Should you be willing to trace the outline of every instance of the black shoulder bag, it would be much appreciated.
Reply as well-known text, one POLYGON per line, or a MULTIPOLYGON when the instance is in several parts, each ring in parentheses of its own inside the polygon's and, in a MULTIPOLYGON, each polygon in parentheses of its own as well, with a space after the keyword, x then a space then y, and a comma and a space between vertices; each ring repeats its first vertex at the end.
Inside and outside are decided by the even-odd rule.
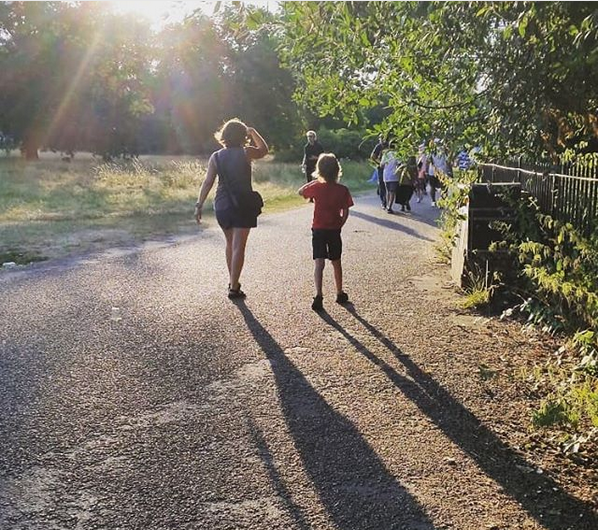
POLYGON ((249 215, 257 217, 262 213, 262 208, 264 204, 262 197, 257 191, 238 191, 234 192, 231 188, 229 180, 222 170, 217 152, 214 154, 217 167, 217 172, 223 183, 225 189, 229 197, 234 208, 249 215))

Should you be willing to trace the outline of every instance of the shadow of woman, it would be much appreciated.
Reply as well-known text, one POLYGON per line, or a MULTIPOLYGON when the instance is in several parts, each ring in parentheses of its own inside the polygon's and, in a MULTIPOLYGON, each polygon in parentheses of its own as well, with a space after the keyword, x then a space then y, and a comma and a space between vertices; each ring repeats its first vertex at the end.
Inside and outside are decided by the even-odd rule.
MULTIPOLYGON (((237 304, 249 330, 271 364, 283 413, 306 472, 317 491, 321 501, 335 525, 339 530, 380 529, 386 530, 408 528, 412 530, 431 530, 435 528, 422 507, 388 471, 380 459, 349 420, 335 410, 322 398, 296 366, 290 361, 276 341, 259 322, 244 302, 240 300, 237 304)), ((295 514, 297 522, 304 522, 302 514, 295 514)), ((282 494, 288 506, 288 493, 283 489, 282 494)))
POLYGON ((362 354, 381 369, 402 393, 408 398, 425 414, 490 477, 503 487, 504 492, 513 498, 547 530, 596 530, 598 526, 597 514, 590 505, 568 494, 551 478, 543 474, 537 474, 532 465, 501 440, 473 414, 436 381, 422 370, 389 339, 359 314, 353 306, 346 306, 347 311, 374 337, 397 358, 404 367, 409 377, 403 376, 387 363, 375 355, 328 314, 320 314, 323 320, 338 331, 362 354))

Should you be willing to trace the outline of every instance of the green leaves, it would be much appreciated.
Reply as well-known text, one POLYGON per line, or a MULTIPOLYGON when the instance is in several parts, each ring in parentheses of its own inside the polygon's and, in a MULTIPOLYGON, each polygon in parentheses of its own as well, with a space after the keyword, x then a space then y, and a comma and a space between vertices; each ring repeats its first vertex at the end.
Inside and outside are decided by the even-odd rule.
POLYGON ((285 3, 287 37, 281 45, 301 84, 300 98, 318 114, 338 112, 352 116, 356 114, 351 105, 391 99, 391 112, 383 128, 391 129, 399 139, 411 136, 405 127, 443 137, 452 147, 467 142, 484 145, 490 154, 498 152, 555 153, 582 139, 595 138, 596 110, 598 106, 598 35, 596 10, 588 3, 552 3, 486 2, 482 4, 449 2, 411 3, 407 2, 319 3, 320 21, 305 31, 304 21, 309 19, 315 8, 310 2, 285 3), (369 77, 375 80, 378 96, 364 95, 369 77), (309 79, 302 75, 307 62, 313 70, 309 79), (326 79, 330 82, 316 82, 317 92, 313 85, 316 79, 326 79), (317 100, 326 100, 326 105, 319 105, 317 100), (336 83, 341 76, 345 86, 336 83))

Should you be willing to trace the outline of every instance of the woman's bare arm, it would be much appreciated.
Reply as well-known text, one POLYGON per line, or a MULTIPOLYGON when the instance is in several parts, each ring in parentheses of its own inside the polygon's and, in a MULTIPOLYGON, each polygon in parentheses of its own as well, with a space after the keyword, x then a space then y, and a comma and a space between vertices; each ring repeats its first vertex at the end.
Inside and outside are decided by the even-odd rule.
POLYGON ((247 127, 248 134, 252 140, 255 145, 246 147, 245 151, 249 159, 256 159, 263 158, 269 152, 269 148, 267 144, 261 135, 252 127, 247 127))
POLYGON ((209 159, 206 177, 200 189, 197 202, 195 208, 195 217, 198 224, 201 222, 202 212, 203 205, 213 186, 217 175, 217 169, 214 156, 213 154, 209 159))

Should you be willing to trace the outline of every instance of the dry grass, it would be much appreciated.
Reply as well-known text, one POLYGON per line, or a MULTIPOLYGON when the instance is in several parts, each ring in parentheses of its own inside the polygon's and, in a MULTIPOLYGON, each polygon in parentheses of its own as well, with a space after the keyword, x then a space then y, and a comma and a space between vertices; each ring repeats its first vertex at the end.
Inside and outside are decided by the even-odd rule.
MULTIPOLYGON (((57 257, 111 245, 130 244, 142 240, 170 234, 191 233, 198 230, 192 218, 192 211, 206 168, 207 160, 190 157, 149 156, 127 162, 103 163, 88 155, 79 156, 69 163, 54 155, 44 153, 38 162, 26 162, 16 157, 0 158, 0 262, 19 260, 19 254, 25 256, 20 261, 29 261, 36 256, 57 257)), ((284 164, 266 160, 257 163, 254 170, 255 188, 261 192, 266 202, 266 213, 299 205, 304 201, 295 194, 303 178, 298 164, 284 164)), ((370 188, 367 179, 371 171, 365 163, 345 162, 343 181, 355 192, 370 188)), ((209 224, 211 207, 209 203, 206 208, 209 224)))

